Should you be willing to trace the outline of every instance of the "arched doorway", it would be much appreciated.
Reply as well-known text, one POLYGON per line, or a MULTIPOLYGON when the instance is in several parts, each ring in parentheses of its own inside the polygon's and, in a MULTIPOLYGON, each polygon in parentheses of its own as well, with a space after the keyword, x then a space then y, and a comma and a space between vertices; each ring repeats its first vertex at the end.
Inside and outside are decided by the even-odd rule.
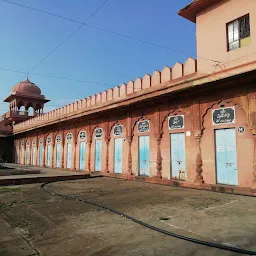
POLYGON ((37 150, 36 143, 36 139, 33 139, 32 146, 33 144, 32 153, 32 165, 34 165, 35 167, 36 163, 36 158, 37 150))
POLYGON ((123 125, 117 124, 113 127, 114 146, 114 173, 120 174, 123 173, 123 125))
POLYGON ((102 145, 103 129, 101 128, 96 128, 95 131, 95 163, 94 162, 95 167, 95 171, 98 172, 102 171, 102 145))
POLYGON ((46 165, 47 167, 51 167, 52 157, 52 140, 51 136, 48 136, 46 141, 47 145, 46 144, 47 150, 47 160, 46 165))
POLYGON ((85 131, 81 131, 79 134, 79 170, 85 170, 85 163, 86 147, 86 133, 85 131))
POLYGON ((138 159, 139 157, 138 170, 138 175, 141 176, 150 176, 150 121, 148 120, 139 120, 137 124, 137 130, 139 146, 139 154, 138 159))
POLYGON ((24 143, 22 140, 21 145, 21 158, 20 156, 21 160, 20 162, 23 166, 24 164, 24 143))
POLYGON ((16 159, 16 164, 19 164, 20 162, 20 153, 19 146, 19 142, 17 142, 16 147, 16 157, 15 161, 16 159))
POLYGON ((30 143, 29 139, 26 143, 26 165, 29 165, 30 163, 30 143))
POLYGON ((44 139, 40 138, 39 143, 39 166, 43 166, 43 150, 44 152, 43 145, 43 140, 44 139))
POLYGON ((60 168, 61 164, 61 135, 58 135, 56 138, 56 168, 60 168))
POLYGON ((66 156, 66 167, 67 169, 71 169, 72 167, 72 138, 73 140, 72 135, 71 133, 68 133, 66 137, 66 143, 67 147, 66 156))

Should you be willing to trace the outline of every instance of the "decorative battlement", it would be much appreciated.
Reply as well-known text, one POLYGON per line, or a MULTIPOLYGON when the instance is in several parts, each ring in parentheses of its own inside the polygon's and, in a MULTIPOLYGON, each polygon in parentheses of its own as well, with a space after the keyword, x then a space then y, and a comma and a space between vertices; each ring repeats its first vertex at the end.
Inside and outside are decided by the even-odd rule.
POLYGON ((13 131, 18 132, 24 129, 30 128, 35 126, 40 123, 52 121, 60 119, 62 117, 71 115, 78 111, 84 110, 88 110, 90 108, 94 108, 103 103, 107 103, 111 104, 112 102, 129 96, 143 90, 147 90, 149 88, 160 85, 163 83, 182 78, 183 77, 197 72, 197 60, 192 58, 188 58, 184 64, 178 62, 171 68, 167 66, 161 71, 155 70, 152 75, 147 74, 142 78, 138 78, 134 81, 130 81, 126 84, 123 84, 97 94, 88 97, 64 106, 60 108, 38 116, 13 126, 13 131))

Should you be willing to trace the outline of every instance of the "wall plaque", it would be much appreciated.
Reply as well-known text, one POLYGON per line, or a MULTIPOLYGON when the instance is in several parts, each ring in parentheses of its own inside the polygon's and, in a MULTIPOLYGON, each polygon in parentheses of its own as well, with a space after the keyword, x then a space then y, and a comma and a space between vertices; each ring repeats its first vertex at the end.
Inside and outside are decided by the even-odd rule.
POLYGON ((149 122, 148 120, 144 120, 139 122, 138 123, 138 132, 142 133, 145 132, 149 132, 150 129, 149 122))
POLYGON ((245 130, 244 127, 238 127, 238 132, 242 134, 245 130))
POLYGON ((212 120, 214 125, 224 124, 235 123, 235 107, 230 107, 226 108, 223 108, 212 110, 212 120))
POLYGON ((175 116, 169 116, 168 119, 168 126, 169 130, 179 129, 183 129, 184 127, 184 115, 177 115, 175 116))
POLYGON ((121 125, 116 125, 118 126, 114 126, 114 134, 115 136, 119 136, 123 135, 123 126, 121 125))
POLYGON ((102 136, 102 128, 97 128, 95 132, 95 137, 97 138, 101 138, 102 136))

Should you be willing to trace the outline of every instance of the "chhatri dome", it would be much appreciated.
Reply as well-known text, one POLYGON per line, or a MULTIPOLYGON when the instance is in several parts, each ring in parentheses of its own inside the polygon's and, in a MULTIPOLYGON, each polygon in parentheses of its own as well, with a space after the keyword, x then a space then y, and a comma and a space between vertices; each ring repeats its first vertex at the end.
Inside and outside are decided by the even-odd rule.
POLYGON ((30 81, 27 76, 27 78, 26 80, 15 85, 12 89, 12 93, 16 93, 31 94, 41 95, 41 91, 40 88, 30 81))

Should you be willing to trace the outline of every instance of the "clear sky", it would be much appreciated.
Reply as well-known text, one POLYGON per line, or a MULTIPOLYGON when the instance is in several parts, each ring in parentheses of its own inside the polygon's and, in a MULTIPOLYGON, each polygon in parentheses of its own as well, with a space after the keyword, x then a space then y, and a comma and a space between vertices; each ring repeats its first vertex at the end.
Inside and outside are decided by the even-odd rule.
MULTIPOLYGON (((192 0, 109 0, 104 7, 87 23, 91 25, 120 33, 157 44, 189 53, 185 54, 156 47, 84 26, 33 71, 39 74, 70 78, 74 80, 65 80, 42 77, 34 75, 29 75, 29 79, 40 87, 44 95, 51 100, 46 110, 57 108, 76 100, 81 99, 109 88, 143 76, 147 73, 152 74, 154 70, 161 70, 166 66, 173 66, 177 61, 184 62, 189 56, 194 57, 196 53, 195 38, 195 24, 177 15, 178 10, 189 4, 192 0), (98 82, 103 84, 94 84, 75 80, 91 81, 98 82)), ((80 25, 79 24, 0 1, 0 68, 29 72, 37 64, 65 38, 80 25)), ((102 0, 11 0, 14 2, 51 12, 83 22, 105 1, 102 0)), ((0 102, 10 94, 12 86, 26 78, 25 74, 8 72, 0 70, 0 102)), ((0 103, 0 115, 8 109, 8 103, 0 103)))

